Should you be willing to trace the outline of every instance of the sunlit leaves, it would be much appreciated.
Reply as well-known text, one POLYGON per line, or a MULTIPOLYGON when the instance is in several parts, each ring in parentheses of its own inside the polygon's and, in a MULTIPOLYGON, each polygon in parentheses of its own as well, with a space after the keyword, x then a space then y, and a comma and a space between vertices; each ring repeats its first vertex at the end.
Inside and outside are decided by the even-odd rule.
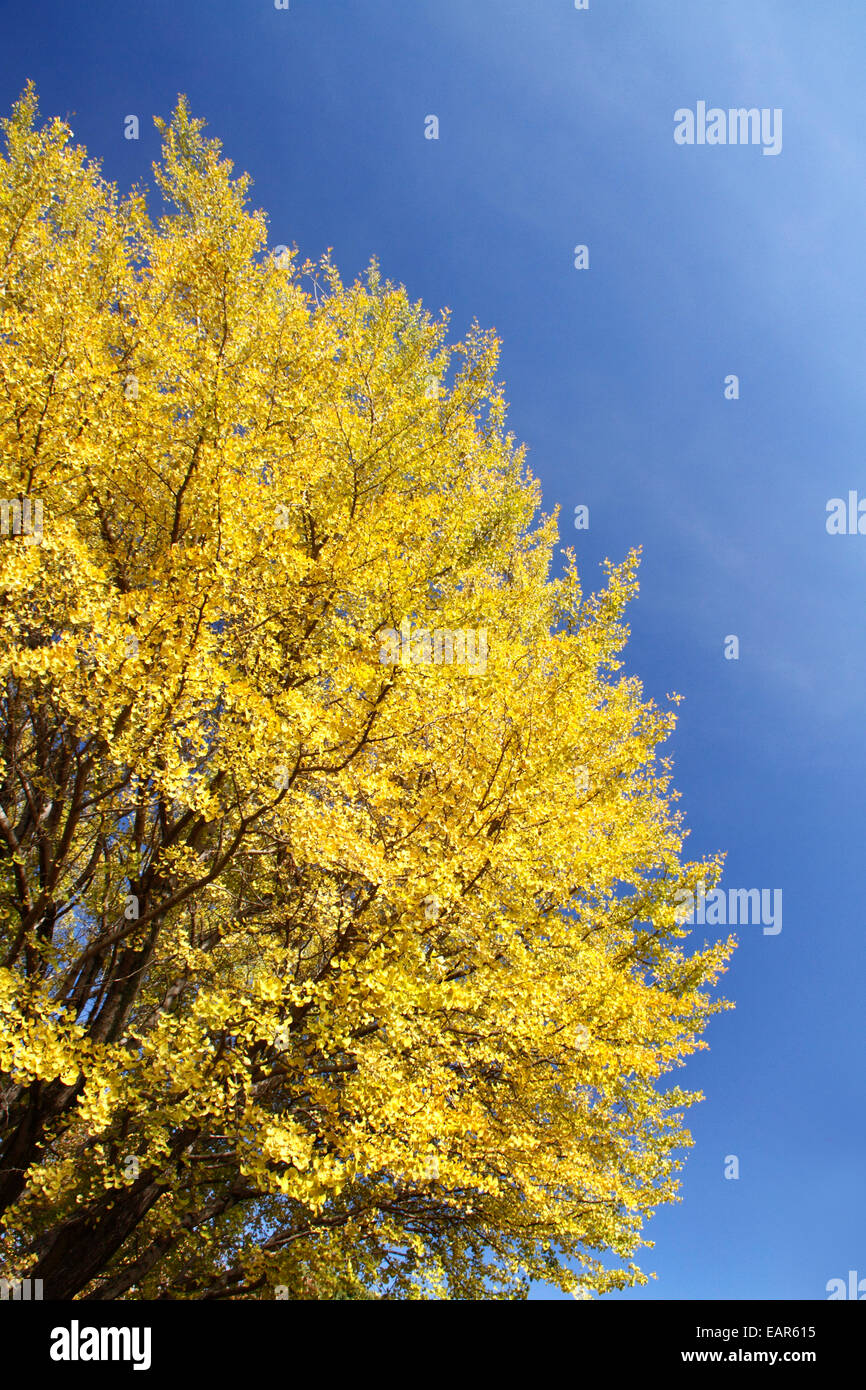
POLYGON ((1 1207, 12 1272, 44 1274, 53 1296, 303 1297, 516 1297, 537 1277, 579 1294, 643 1278, 633 1262, 645 1214, 673 1196, 690 1095, 663 1080, 700 1042, 726 946, 684 955, 675 893, 719 865, 685 865, 668 764, 657 751, 674 724, 620 668, 638 557, 610 567, 602 593, 585 597, 574 566, 551 580, 556 519, 539 515, 539 490, 506 426, 494 335, 475 327, 460 344, 377 271, 347 288, 327 259, 317 270, 269 250, 266 222, 182 102, 168 126, 157 181, 166 204, 152 224, 138 195, 121 200, 57 122, 40 130, 30 95, 7 124, 8 156, 0 166, 0 492, 44 501, 42 544, 0 538, 2 713, 0 756, 1 1207), (486 667, 381 661, 379 634, 408 620, 413 629, 488 633, 486 667))

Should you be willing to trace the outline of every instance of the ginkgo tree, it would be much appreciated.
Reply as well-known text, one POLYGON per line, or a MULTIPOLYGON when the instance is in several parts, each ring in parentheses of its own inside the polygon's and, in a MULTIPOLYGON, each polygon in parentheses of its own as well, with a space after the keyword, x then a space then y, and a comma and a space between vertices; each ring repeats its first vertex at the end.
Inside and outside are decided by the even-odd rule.
POLYGON ((142 189, 121 197, 59 119, 41 123, 30 86, 5 122, 6 152, 0 167, 0 488, 8 505, 0 545, 0 1213, 4 1278, 42 1278, 46 1298, 521 1298, 535 1279, 582 1297, 646 1279, 635 1261, 647 1216, 676 1196, 691 1093, 667 1075, 698 1047, 733 942, 686 949, 678 892, 718 878, 720 860, 686 861, 669 760, 659 753, 675 722, 622 670, 623 612, 636 587, 637 552, 609 567, 600 592, 584 596, 573 555, 555 578, 556 525, 506 424, 494 334, 474 327, 462 343, 376 269, 347 287, 328 257, 315 266, 269 248, 266 219, 182 98, 163 134, 153 212, 142 189), (18 522, 26 501, 39 506, 39 531, 18 522), (464 636, 485 652, 484 662, 459 660, 464 636))

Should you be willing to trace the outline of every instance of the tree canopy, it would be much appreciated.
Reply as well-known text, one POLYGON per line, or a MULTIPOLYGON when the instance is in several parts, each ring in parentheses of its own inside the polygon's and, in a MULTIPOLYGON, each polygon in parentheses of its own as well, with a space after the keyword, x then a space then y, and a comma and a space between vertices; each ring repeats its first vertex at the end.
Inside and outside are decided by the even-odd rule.
POLYGON ((269 251, 266 219, 182 98, 163 132, 156 210, 140 188, 122 197, 58 119, 41 124, 31 86, 4 123, 7 146, 0 168, 0 489, 10 505, 0 547, 0 1177, 4 1275, 42 1278, 48 1298, 521 1298, 535 1279, 581 1296, 646 1279, 635 1262, 646 1216, 676 1195, 687 1107, 699 1097, 666 1079, 698 1047, 732 942, 687 952, 676 893, 718 876, 719 859, 688 862, 665 741, 675 724, 622 669, 625 606, 636 590, 637 551, 609 567, 601 592, 584 596, 573 553, 555 576, 557 526, 507 425, 495 334, 475 326, 460 342, 376 268, 347 287, 332 264, 269 251), (40 527, 12 525, 14 500, 40 504, 40 527))

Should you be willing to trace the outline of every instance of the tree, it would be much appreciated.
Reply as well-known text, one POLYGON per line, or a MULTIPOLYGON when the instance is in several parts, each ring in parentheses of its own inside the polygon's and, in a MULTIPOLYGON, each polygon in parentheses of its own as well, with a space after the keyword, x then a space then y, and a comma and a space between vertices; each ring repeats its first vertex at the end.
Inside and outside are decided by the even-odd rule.
POLYGON ((668 760, 657 751, 675 722, 618 670, 639 554, 609 567, 603 591, 584 599, 572 554, 562 578, 550 577, 557 531, 505 421, 494 334, 477 328, 449 347, 447 313, 436 321, 377 271, 346 288, 328 257, 317 267, 268 252, 265 216, 249 210, 246 185, 180 99, 155 170, 165 214, 152 221, 141 190, 121 198, 58 119, 41 126, 31 86, 4 123, 8 152, 0 167, 2 467, 6 500, 41 504, 41 534, 8 525, 1 541, 0 975, 1 1203, 7 1277, 42 1277, 48 1298, 518 1298, 535 1278, 580 1295, 646 1279, 633 1261, 647 1213, 675 1197, 685 1110, 697 1096, 660 1080, 698 1046, 732 942, 686 955, 677 892, 718 876, 719 860, 687 864, 668 760))

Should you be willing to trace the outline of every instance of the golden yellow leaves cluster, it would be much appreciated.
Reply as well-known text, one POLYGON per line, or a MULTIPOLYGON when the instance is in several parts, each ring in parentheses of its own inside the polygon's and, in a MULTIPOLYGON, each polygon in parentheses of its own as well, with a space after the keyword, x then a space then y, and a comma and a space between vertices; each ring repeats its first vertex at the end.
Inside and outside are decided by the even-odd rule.
POLYGON ((153 222, 141 194, 120 198, 58 120, 40 128, 29 90, 6 123, 7 156, 0 166, 0 492, 44 504, 40 544, 0 537, 2 704, 0 787, 0 1210, 10 1273, 41 1277, 49 1297, 308 1297, 521 1297, 532 1278, 581 1294, 645 1278, 633 1263, 645 1214, 674 1195, 688 1094, 659 1080, 697 1046, 728 946, 684 954, 676 890, 713 877, 717 863, 685 864, 668 763, 656 751, 674 722, 617 671, 638 558, 610 567, 604 592, 584 598, 575 568, 551 579, 556 518, 538 518, 539 491, 506 427, 494 335, 474 329, 462 344, 376 272, 346 288, 327 259, 318 268, 268 254, 265 221, 181 100, 155 171, 166 210, 153 222), (448 661, 382 664, 380 635, 408 621, 413 629, 487 633, 486 668, 470 674, 448 661))

